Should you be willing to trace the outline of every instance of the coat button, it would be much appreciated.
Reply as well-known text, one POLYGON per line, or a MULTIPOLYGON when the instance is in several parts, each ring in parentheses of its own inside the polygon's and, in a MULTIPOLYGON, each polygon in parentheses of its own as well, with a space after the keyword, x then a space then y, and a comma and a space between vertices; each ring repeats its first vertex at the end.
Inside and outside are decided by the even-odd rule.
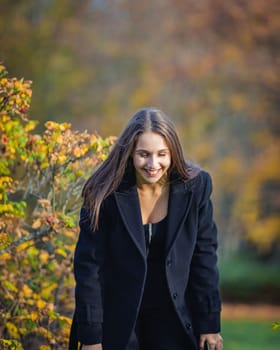
POLYGON ((167 261, 167 265, 169 268, 172 264, 172 261, 173 260, 169 259, 167 261))
POLYGON ((173 294, 173 298, 175 301, 178 295, 177 292, 174 292, 173 294))
POLYGON ((191 324, 187 323, 185 325, 187 330, 190 330, 192 328, 191 324))

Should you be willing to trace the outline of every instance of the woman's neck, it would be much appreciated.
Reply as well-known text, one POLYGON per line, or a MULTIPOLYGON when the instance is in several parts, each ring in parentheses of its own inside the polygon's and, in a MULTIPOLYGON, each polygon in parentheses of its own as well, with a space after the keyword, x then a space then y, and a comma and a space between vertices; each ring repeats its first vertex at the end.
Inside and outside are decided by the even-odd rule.
POLYGON ((156 183, 149 183, 137 182, 137 186, 138 192, 140 192, 143 194, 160 194, 168 189, 168 183, 167 179, 162 180, 162 179, 156 183))
POLYGON ((137 190, 142 193, 145 194, 159 194, 163 192, 166 188, 167 187, 166 185, 154 184, 139 184, 141 185, 137 185, 137 190))
POLYGON ((169 187, 169 182, 165 181, 165 183, 159 182, 153 184, 149 184, 145 183, 137 184, 137 190, 140 204, 142 220, 143 224, 150 223, 154 223, 159 221, 163 219, 167 214, 168 209, 169 187))

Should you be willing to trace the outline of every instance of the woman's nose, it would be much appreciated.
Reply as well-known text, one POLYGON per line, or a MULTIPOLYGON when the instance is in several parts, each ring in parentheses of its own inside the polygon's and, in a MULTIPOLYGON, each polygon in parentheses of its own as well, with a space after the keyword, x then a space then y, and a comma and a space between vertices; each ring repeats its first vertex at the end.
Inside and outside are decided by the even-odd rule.
POLYGON ((152 156, 150 156, 148 160, 148 166, 151 168, 155 168, 156 166, 156 157, 152 156))

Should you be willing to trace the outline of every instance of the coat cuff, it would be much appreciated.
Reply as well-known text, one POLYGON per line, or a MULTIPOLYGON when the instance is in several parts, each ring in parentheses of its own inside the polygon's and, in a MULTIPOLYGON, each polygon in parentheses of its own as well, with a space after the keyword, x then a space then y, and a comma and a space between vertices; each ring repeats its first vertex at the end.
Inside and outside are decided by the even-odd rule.
POLYGON ((198 334, 210 334, 219 333, 221 330, 220 312, 214 312, 212 313, 198 313, 193 317, 194 328, 198 334))
POLYGON ((86 345, 92 345, 102 343, 102 323, 89 323, 91 324, 85 323, 78 323, 78 340, 81 344, 86 345))

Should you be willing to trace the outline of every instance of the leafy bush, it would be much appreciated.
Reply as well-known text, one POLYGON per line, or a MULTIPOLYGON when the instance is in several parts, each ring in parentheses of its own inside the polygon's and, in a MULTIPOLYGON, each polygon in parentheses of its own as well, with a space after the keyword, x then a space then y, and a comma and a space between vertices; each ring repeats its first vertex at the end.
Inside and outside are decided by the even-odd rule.
POLYGON ((77 219, 81 202, 80 198, 81 190, 85 180, 99 163, 104 160, 113 141, 112 137, 103 140, 99 135, 86 132, 73 131, 69 123, 57 123, 50 121, 45 124, 45 130, 40 134, 33 133, 37 122, 26 117, 32 97, 31 82, 23 79, 9 78, 5 67, 0 64, 0 238, 0 325, 0 349, 42 349, 66 349, 71 320, 70 318, 73 307, 73 295, 72 258, 77 235, 77 219))

